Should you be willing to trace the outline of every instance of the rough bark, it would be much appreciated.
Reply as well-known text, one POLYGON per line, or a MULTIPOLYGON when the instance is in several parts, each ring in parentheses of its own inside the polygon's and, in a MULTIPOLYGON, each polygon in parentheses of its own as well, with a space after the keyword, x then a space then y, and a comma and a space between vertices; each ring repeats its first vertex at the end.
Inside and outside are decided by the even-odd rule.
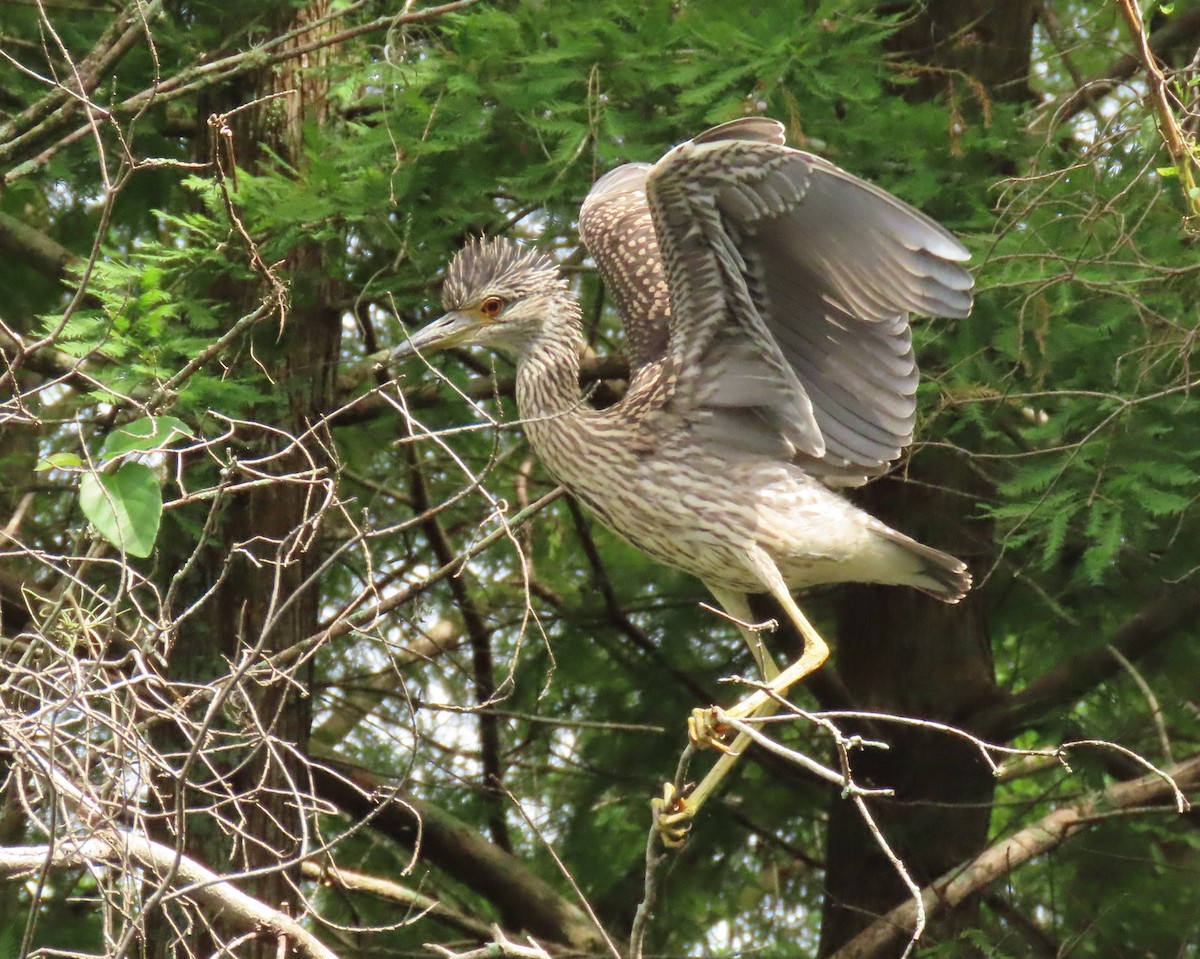
MULTIPOLYGON (((298 247, 261 282, 217 291, 234 318, 266 298, 275 298, 278 309, 254 330, 236 362, 252 381, 267 375, 275 390, 254 419, 272 428, 246 431, 251 444, 235 450, 243 464, 276 480, 232 497, 223 508, 179 607, 206 595, 201 614, 188 620, 176 639, 170 662, 171 680, 204 683, 224 674, 244 656, 257 664, 300 643, 319 630, 318 594, 312 578, 321 561, 320 512, 331 465, 312 452, 332 445, 319 426, 316 439, 299 440, 336 404, 336 372, 341 324, 325 266, 325 252, 316 244, 298 247)), ((227 833, 194 813, 173 825, 186 834, 184 847, 203 864, 253 872, 241 887, 271 908, 294 914, 301 906, 294 888, 299 880, 303 818, 311 817, 305 756, 311 724, 311 666, 267 683, 244 682, 251 714, 226 713, 218 722, 239 725, 254 742, 244 754, 228 758, 227 785, 234 799, 221 815, 236 826, 232 847, 227 833)), ((230 118, 228 136, 217 138, 214 158, 232 191, 237 169, 250 170, 275 155, 304 175, 303 125, 326 120, 327 79, 319 68, 331 50, 324 48, 281 63, 214 95, 200 111, 211 116, 256 101, 230 118)), ((277 3, 264 13, 275 36, 326 16, 328 0, 311 0, 303 5, 277 3)), ((277 946, 264 938, 254 943, 254 955, 264 957, 277 946)), ((230 251, 253 260, 258 254, 233 241, 230 251)), ((290 42, 313 41, 313 30, 290 42)))
MULTIPOLYGON (((845 589, 838 608, 835 669, 851 706, 959 724, 997 695, 988 639, 986 590, 978 590, 959 607, 945 607, 910 591, 858 585, 845 589)), ((868 750, 855 757, 855 773, 861 783, 895 789, 895 797, 870 803, 881 829, 917 884, 924 885, 985 847, 994 784, 989 771, 970 746, 918 729, 887 728, 888 751, 868 750)), ((932 0, 917 6, 904 5, 909 19, 891 41, 891 50, 910 63, 916 82, 903 90, 910 100, 944 100, 949 110, 965 113, 982 108, 980 92, 993 101, 1021 102, 1028 98, 1034 3, 1028 2, 932 0)), ((990 532, 971 517, 980 494, 977 477, 949 457, 928 455, 918 458, 909 477, 917 483, 879 482, 864 492, 863 501, 874 514, 918 539, 961 556, 978 572, 991 566, 990 532)), ((826 881, 820 955, 830 955, 907 896, 907 889, 850 802, 831 798, 826 881)), ((969 899, 931 930, 933 938, 952 938, 961 924, 970 922, 978 900, 969 899)), ((978 316, 962 322, 987 322, 978 316)))
MULTIPOLYGON (((958 606, 946 606, 913 591, 882 587, 848 586, 839 605, 835 664, 843 689, 836 704, 960 725, 978 705, 997 697, 986 627, 986 596, 977 593, 958 606)), ((863 785, 895 790, 893 798, 871 800, 870 806, 879 826, 917 885, 924 885, 959 862, 974 856, 986 843, 993 778, 974 746, 932 731, 900 726, 862 726, 847 729, 887 741, 889 750, 865 749, 853 757, 856 780, 863 785)), ((910 893, 853 805, 836 795, 831 800, 821 954, 831 953, 910 893)), ((971 544, 973 528, 952 494, 939 494, 913 484, 884 483, 871 492, 869 508, 884 520, 967 559, 976 568, 987 559, 971 544)), ((952 937, 954 928, 941 927, 933 933, 952 937)))
POLYGON ((969 101, 973 95, 964 86, 985 89, 990 100, 1012 103, 1030 103, 1033 99, 1029 78, 1035 17, 1038 3, 1033 0, 926 0, 918 3, 889 1, 881 5, 886 12, 903 12, 903 24, 889 42, 890 49, 912 64, 916 82, 905 88, 905 97, 918 102, 944 98, 953 108, 959 97, 969 101))

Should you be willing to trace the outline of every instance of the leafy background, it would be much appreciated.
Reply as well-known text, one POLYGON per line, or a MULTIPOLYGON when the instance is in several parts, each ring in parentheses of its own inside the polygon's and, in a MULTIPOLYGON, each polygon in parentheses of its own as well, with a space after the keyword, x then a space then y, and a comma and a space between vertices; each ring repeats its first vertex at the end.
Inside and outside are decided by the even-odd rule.
MULTIPOLYGON (((582 900, 621 949, 642 895, 649 799, 674 772, 691 708, 733 696, 719 678, 750 669, 735 634, 700 606, 700 584, 638 555, 561 497, 521 524, 510 520, 553 488, 522 438, 503 360, 463 354, 385 374, 379 355, 436 312, 439 270, 467 235, 505 232, 554 252, 576 282, 597 356, 621 350, 619 325, 575 233, 578 202, 596 177, 619 162, 650 159, 708 125, 753 112, 785 121, 791 141, 891 190, 955 230, 973 250, 979 300, 969 321, 919 320, 922 420, 910 458, 863 496, 899 527, 968 558, 979 586, 960 611, 929 610, 924 599, 844 588, 802 598, 837 650, 826 675, 795 695, 804 707, 874 708, 952 723, 1000 744, 1047 748, 1071 740, 1109 740, 1166 768, 1196 754, 1198 413, 1193 394, 1197 280, 1186 178, 1165 149, 1120 4, 798 2, 461 2, 427 10, 376 3, 77 3, 0 5, 0 250, 0 525, 4 854, 116 828, 148 835, 299 916, 340 955, 417 953, 431 940, 461 951, 488 937, 487 922, 586 952, 603 951, 582 900), (163 516, 123 545, 94 489, 124 472, 163 516), (390 881, 381 897, 328 872, 332 865, 390 881), (90 793, 100 811, 64 799, 54 774, 90 793), (425 914, 418 893, 454 912, 425 914)), ((661 955, 830 954, 907 895, 836 789, 762 756, 748 763, 662 872, 646 948, 661 955)), ((1076 835, 934 918, 923 947, 933 955, 1189 955, 1198 944, 1195 819, 1158 793, 1136 811, 1087 819, 1076 835)), ((1074 750, 1069 761, 1008 759, 998 781, 945 735, 914 742, 885 725, 896 767, 855 755, 863 781, 899 791, 870 805, 919 884, 1145 768, 1115 749, 1074 750)), ((128 862, 4 871, 2 952, 209 954, 238 934, 207 902, 155 897, 153 872, 128 862)), ((1168 69, 1176 120, 1191 143, 1200 7, 1183 2, 1145 7, 1149 41, 1168 69)), ((833 758, 827 734, 797 720, 776 735, 822 761, 833 758)), ((620 364, 588 360, 599 403, 620 393, 620 364)), ((276 948, 260 939, 230 946, 240 954, 276 948)))

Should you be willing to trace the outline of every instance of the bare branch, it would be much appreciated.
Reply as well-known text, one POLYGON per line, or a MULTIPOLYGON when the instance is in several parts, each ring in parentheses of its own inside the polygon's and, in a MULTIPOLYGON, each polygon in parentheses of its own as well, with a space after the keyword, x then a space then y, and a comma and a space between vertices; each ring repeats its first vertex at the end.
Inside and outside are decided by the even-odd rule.
POLYGON ((467 952, 459 953, 437 944, 426 944, 426 948, 447 959, 551 959, 550 955, 532 939, 528 940, 529 944, 525 945, 511 941, 500 928, 495 927, 492 942, 480 948, 467 952))
MULTIPOLYGON (((1071 94, 1044 111, 1040 111, 1037 122, 1031 126, 1031 132, 1039 132, 1050 122, 1064 123, 1107 95, 1136 72, 1141 62, 1136 54, 1123 54, 1103 70, 1088 78, 1071 94)), ((1200 10, 1179 11, 1165 21, 1164 25, 1148 36, 1148 44, 1151 52, 1157 56, 1174 45, 1194 39, 1200 32, 1200 10)))
POLYGON ((369 821, 373 828, 389 836, 392 840, 417 850, 422 860, 429 862, 493 902, 511 928, 524 928, 541 937, 580 948, 597 946, 601 943, 594 925, 582 910, 559 895, 550 885, 531 871, 520 859, 499 849, 466 824, 434 805, 406 796, 402 803, 389 798, 396 792, 364 769, 342 769, 340 776, 319 766, 313 769, 315 785, 320 795, 357 819, 369 821))
POLYGON ((495 928, 449 907, 435 899, 390 880, 334 865, 323 866, 311 861, 303 864, 302 873, 306 878, 315 880, 328 887, 369 894, 399 904, 412 912, 415 919, 427 916, 484 940, 492 936, 495 928))
POLYGON ((158 880, 166 880, 184 895, 209 907, 212 911, 233 918, 245 932, 273 938, 286 937, 307 959, 338 959, 337 954, 328 948, 298 921, 243 892, 219 874, 168 847, 123 829, 105 828, 97 831, 93 838, 75 842, 60 842, 50 846, 0 847, 0 874, 7 878, 27 877, 46 867, 59 868, 100 865, 126 869, 131 865, 150 871, 158 880))
POLYGON ((1110 650, 1116 649, 1131 661, 1138 661, 1184 628, 1191 628, 1200 612, 1200 591, 1190 583, 1182 583, 1172 587, 1147 605, 1120 627, 1109 641, 1101 643, 1057 665, 1030 683, 1020 692, 998 705, 987 707, 963 723, 985 738, 996 740, 1009 739, 1018 732, 1034 724, 1053 709, 1079 698, 1121 671, 1121 666, 1110 650))
POLYGON ((1193 216, 1200 215, 1200 198, 1196 186, 1196 173, 1200 168, 1193 146, 1189 144, 1175 117, 1172 95, 1168 89, 1167 80, 1149 45, 1139 6, 1134 0, 1117 0, 1117 5, 1124 17, 1138 57, 1146 74, 1149 87, 1148 99, 1160 134, 1173 162, 1179 178, 1185 206, 1193 216))
MULTIPOLYGON (((1130 810, 1163 800, 1173 792, 1170 782, 1155 773, 1134 780, 1115 784, 1076 803, 1055 809, 1040 820, 986 850, 974 859, 933 882, 921 892, 921 902, 928 918, 950 910, 1032 859, 1061 844, 1081 829, 1101 819, 1109 811, 1130 810)), ((919 907, 913 900, 906 900, 832 955, 829 959, 873 959, 897 939, 911 935, 919 907)), ((1167 771, 1179 788, 1193 791, 1200 783, 1200 756, 1194 756, 1167 771)))

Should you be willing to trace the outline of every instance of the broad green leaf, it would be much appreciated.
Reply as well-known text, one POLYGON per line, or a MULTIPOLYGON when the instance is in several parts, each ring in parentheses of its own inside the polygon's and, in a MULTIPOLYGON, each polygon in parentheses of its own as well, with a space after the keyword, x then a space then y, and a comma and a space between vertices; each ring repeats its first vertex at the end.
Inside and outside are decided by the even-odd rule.
POLYGON ((189 438, 193 436, 192 431, 178 418, 170 416, 150 416, 131 422, 108 436, 102 446, 99 455, 102 460, 110 459, 124 453, 164 448, 179 438, 189 438))
POLYGON ((158 532, 162 510, 162 496, 158 480, 153 471, 143 464, 130 462, 109 474, 88 473, 82 478, 79 495, 80 505, 85 515, 101 535, 114 546, 133 556, 145 557, 150 555, 158 532))
POLYGON ((76 454, 63 452, 52 454, 46 457, 35 466, 35 472, 42 472, 56 468, 67 469, 82 466, 84 461, 76 454))

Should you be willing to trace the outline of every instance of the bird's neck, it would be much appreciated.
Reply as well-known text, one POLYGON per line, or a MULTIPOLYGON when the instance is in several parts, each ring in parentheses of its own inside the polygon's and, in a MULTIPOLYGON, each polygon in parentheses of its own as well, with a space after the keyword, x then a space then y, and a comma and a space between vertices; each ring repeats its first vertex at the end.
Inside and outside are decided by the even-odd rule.
POLYGON ((578 308, 571 303, 568 314, 549 324, 543 334, 523 352, 518 362, 516 380, 516 398, 523 419, 530 423, 552 423, 557 420, 572 419, 585 406, 579 380, 582 337, 578 308))

